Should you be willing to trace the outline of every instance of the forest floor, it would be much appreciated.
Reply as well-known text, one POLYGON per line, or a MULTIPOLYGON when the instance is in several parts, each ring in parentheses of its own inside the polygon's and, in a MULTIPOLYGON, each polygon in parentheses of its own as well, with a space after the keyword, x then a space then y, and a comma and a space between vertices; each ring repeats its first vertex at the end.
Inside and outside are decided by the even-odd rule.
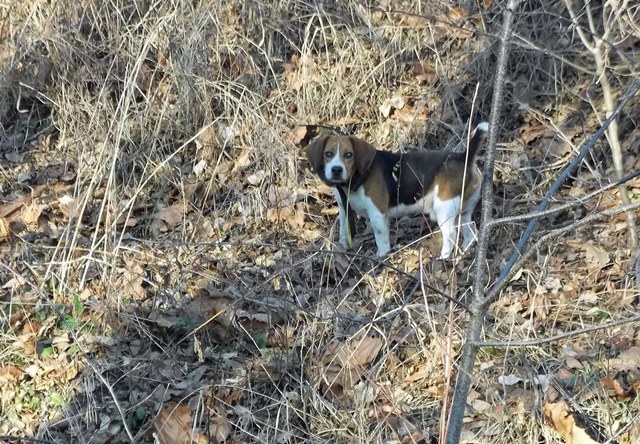
MULTIPOLYGON (((337 210, 332 191, 310 172, 304 149, 314 135, 338 130, 364 138, 383 150, 461 149, 470 125, 489 118, 503 10, 501 4, 483 0, 460 7, 444 1, 356 1, 106 2, 87 0, 80 2, 9 2, 0 9, 0 441, 106 443, 258 442, 441 443, 466 331, 475 266, 475 246, 452 262, 436 260, 442 240, 436 224, 425 217, 404 218, 392 224, 393 251, 383 263, 375 257, 375 242, 365 220, 360 220, 353 250, 337 247, 337 210)), ((553 199, 552 208, 571 203, 570 208, 541 218, 532 240, 535 250, 489 307, 482 340, 502 342, 479 351, 464 421, 462 443, 561 443, 569 430, 587 432, 573 443, 616 441, 631 444, 640 439, 640 322, 624 322, 638 314, 640 268, 626 215, 602 216, 547 243, 541 236, 622 205, 621 189, 606 186, 617 179, 609 143, 603 136, 553 199), (548 341, 557 335, 597 326, 605 327, 548 341)), ((618 101, 640 74, 640 8, 624 3, 615 14, 592 3, 570 13, 564 2, 524 2, 517 11, 499 127, 495 175, 495 218, 532 213, 556 178, 605 119, 604 77, 618 101), (605 74, 597 74, 595 58, 578 35, 574 21, 592 38, 604 35, 605 74), (597 18, 590 29, 587 11, 597 18)), ((635 95, 617 119, 624 175, 640 170, 640 97, 635 95)), ((528 222, 519 219, 494 228, 485 268, 493 285, 528 222)), ((640 178, 625 183, 632 203, 640 197, 640 178)))

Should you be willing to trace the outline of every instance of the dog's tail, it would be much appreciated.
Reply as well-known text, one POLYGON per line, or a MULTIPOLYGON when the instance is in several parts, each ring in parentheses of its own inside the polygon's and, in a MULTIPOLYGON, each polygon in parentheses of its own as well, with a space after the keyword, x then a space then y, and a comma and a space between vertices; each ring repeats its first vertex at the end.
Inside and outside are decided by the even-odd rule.
POLYGON ((468 148, 468 159, 474 159, 477 151, 482 140, 484 136, 488 131, 489 127, 488 122, 480 122, 473 131, 470 138, 468 148))

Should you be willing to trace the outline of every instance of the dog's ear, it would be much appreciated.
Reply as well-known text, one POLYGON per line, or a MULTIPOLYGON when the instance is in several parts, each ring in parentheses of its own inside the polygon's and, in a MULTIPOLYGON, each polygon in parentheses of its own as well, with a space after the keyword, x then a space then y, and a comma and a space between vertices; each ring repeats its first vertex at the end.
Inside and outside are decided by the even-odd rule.
POLYGON ((324 149, 329 136, 325 135, 317 138, 311 143, 307 147, 307 157, 310 164, 314 173, 318 174, 322 178, 324 178, 324 149))
POLYGON ((367 142, 356 137, 350 136, 351 143, 354 149, 356 167, 361 176, 366 177, 368 174, 376 154, 376 148, 367 142))

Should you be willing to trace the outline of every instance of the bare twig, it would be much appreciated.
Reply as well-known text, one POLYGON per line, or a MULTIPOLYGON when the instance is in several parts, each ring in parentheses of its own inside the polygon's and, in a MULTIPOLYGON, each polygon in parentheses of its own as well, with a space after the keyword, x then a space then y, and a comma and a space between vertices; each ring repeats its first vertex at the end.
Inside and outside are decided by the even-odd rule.
POLYGON ((486 226, 491 219, 494 198, 493 187, 493 172, 496 155, 497 128, 502 105, 503 91, 511 30, 514 19, 515 10, 519 4, 519 0, 509 0, 504 12, 503 27, 500 40, 500 45, 491 111, 488 144, 485 155, 485 165, 483 174, 482 195, 482 209, 481 226, 475 260, 475 270, 473 298, 471 305, 471 314, 462 355, 462 361, 458 372, 455 389, 448 420, 446 439, 446 444, 457 444, 460 438, 468 393, 471 385, 472 372, 478 349, 474 344, 479 339, 486 307, 483 294, 487 279, 485 268, 490 231, 486 226))
POLYGON ((523 347, 538 346, 555 342, 559 340, 614 327, 634 322, 640 321, 640 315, 636 315, 629 318, 621 319, 604 324, 592 326, 568 332, 545 338, 529 340, 517 341, 510 340, 508 341, 480 341, 475 344, 478 347, 493 347, 497 348, 510 347, 523 347))
MULTIPOLYGON (((601 86, 603 94, 605 110, 605 116, 608 120, 614 112, 615 106, 615 96, 608 75, 608 61, 606 41, 613 26, 607 14, 601 14, 605 31, 602 35, 598 35, 598 31, 593 19, 590 2, 584 2, 592 38, 591 41, 578 23, 576 15, 572 8, 570 0, 563 0, 578 34, 583 44, 591 53, 596 63, 596 80, 601 86)), ((624 174, 623 159, 617 121, 615 115, 605 133, 610 146, 615 170, 619 180, 624 174)), ((634 249, 638 244, 635 213, 627 212, 627 219, 630 245, 634 249)), ((623 204, 628 206, 631 202, 626 186, 622 183, 619 188, 623 204)), ((605 9, 612 6, 605 3, 601 6, 605 9)), ((592 105, 597 114, 596 105, 592 105)), ((626 7, 621 4, 615 7, 626 7)), ((610 13, 609 17, 614 16, 610 13)))
POLYGON ((57 442, 53 441, 40 439, 36 438, 20 436, 20 437, 5 435, 0 435, 0 442, 7 442, 11 443, 12 442, 21 443, 28 442, 42 444, 58 444, 57 442))
POLYGON ((577 206, 583 205, 585 203, 590 199, 608 190, 616 187, 636 177, 640 176, 640 170, 632 173, 626 176, 621 179, 606 185, 571 202, 561 205, 557 207, 541 211, 533 211, 535 212, 520 215, 510 216, 500 218, 489 221, 488 225, 491 227, 536 218, 543 217, 561 212, 577 206))
MULTIPOLYGON (((627 103, 640 89, 640 80, 637 80, 631 87, 622 98, 614 111, 601 126, 585 144, 578 156, 569 164, 556 180, 537 208, 537 212, 544 211, 551 202, 551 199, 559 189, 564 182, 577 167, 596 142, 604 133, 613 120, 617 117, 627 103)), ((539 217, 535 217, 529 223, 517 244, 514 252, 501 272, 501 274, 493 285, 495 287, 500 285, 501 283, 510 272, 530 238, 538 223, 539 217)), ((495 291, 491 291, 493 296, 495 291)))
POLYGON ((636 253, 631 269, 633 269, 636 286, 637 289, 640 290, 640 251, 639 249, 636 253))

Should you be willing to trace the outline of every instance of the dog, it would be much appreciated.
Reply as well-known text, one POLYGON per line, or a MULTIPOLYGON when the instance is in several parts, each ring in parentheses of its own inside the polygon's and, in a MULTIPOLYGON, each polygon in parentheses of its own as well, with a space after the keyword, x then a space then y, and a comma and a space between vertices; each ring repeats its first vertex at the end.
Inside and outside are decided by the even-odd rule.
POLYGON ((472 214, 480 198, 481 175, 476 164, 476 153, 484 134, 488 131, 488 123, 484 122, 477 125, 471 136, 467 152, 439 151, 430 151, 407 153, 396 153, 379 150, 367 142, 352 136, 322 135, 307 146, 307 156, 313 171, 326 183, 334 188, 337 201, 339 205, 340 243, 346 249, 351 246, 352 235, 355 231, 353 210, 362 216, 367 217, 374 232, 378 257, 386 257, 390 250, 389 218, 418 213, 427 214, 439 224, 443 238, 440 259, 450 259, 456 245, 457 223, 460 216, 463 236, 462 250, 466 251, 476 238, 476 230, 472 220, 472 214))

